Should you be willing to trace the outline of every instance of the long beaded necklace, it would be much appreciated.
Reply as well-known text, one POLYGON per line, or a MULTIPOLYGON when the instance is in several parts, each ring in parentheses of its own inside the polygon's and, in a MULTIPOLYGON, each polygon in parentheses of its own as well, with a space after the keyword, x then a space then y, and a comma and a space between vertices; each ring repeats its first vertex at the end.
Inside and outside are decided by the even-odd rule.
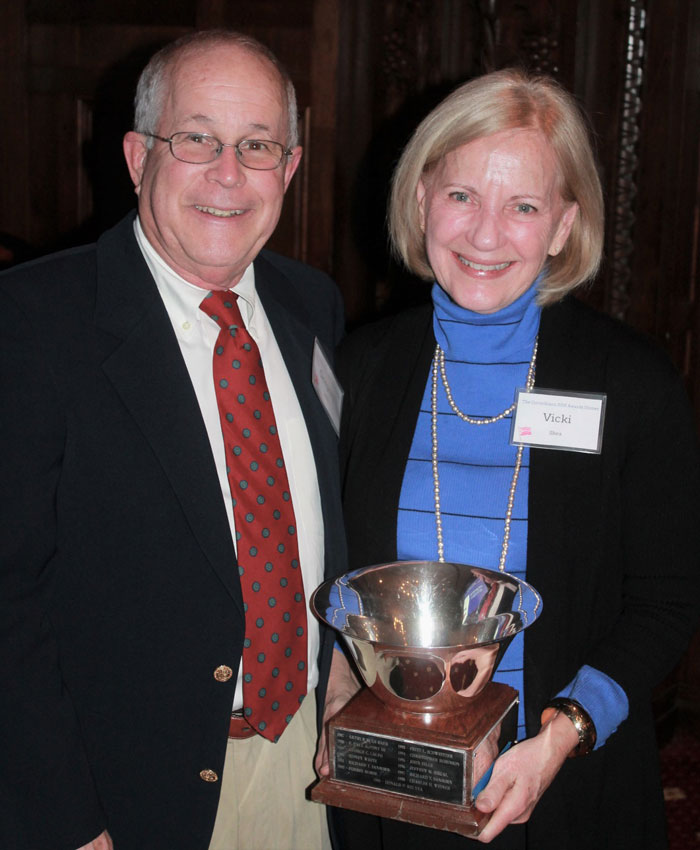
MULTIPOLYGON (((432 369, 431 404, 431 454, 433 481, 436 528, 439 562, 444 562, 444 540, 440 499, 440 489, 438 459, 438 440, 437 427, 438 415, 437 394, 439 373, 451 408, 458 417, 469 424, 478 426, 492 424, 503 419, 515 410, 516 402, 505 410, 493 417, 473 418, 461 411, 454 400, 447 378, 444 353, 438 342, 436 346, 432 369)), ((524 444, 518 446, 513 475, 510 486, 504 524, 504 533, 498 569, 504 571, 509 544, 512 514, 516 489, 522 462, 524 444)), ((534 385, 538 339, 536 336, 526 381, 526 390, 530 392, 534 385)))

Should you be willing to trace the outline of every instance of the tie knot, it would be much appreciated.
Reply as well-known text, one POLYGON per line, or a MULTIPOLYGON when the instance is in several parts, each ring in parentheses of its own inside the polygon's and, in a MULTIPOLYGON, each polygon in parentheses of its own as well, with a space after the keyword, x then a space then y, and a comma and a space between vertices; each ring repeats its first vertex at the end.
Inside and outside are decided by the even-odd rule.
POLYGON ((214 320, 221 328, 234 330, 238 327, 243 325, 242 317, 237 302, 237 297, 232 291, 225 291, 218 290, 214 291, 210 291, 201 302, 200 309, 214 320))

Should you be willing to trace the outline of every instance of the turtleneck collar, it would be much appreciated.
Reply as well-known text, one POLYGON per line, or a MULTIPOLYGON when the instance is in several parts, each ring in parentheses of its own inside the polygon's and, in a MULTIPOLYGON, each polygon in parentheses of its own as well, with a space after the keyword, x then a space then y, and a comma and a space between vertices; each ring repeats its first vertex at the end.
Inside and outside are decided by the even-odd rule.
POLYGON ((513 302, 500 310, 489 314, 481 314, 459 306, 450 297, 436 282, 432 287, 432 296, 434 311, 433 323, 436 340, 444 351, 447 359, 468 360, 474 361, 476 354, 481 362, 499 362, 526 353, 528 359, 538 331, 541 311, 535 300, 539 285, 543 277, 542 272, 529 288, 513 302))

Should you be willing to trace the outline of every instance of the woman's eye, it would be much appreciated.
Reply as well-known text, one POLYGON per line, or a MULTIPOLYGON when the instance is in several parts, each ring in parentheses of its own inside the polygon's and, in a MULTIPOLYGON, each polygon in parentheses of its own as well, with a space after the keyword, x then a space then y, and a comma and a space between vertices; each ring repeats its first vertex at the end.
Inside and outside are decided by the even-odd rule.
POLYGON ((468 203, 470 200, 470 196, 466 192, 457 191, 450 193, 450 198, 458 202, 463 203, 468 203))
POLYGON ((520 213, 526 213, 536 212, 536 208, 528 203, 520 203, 516 205, 516 211, 520 213))

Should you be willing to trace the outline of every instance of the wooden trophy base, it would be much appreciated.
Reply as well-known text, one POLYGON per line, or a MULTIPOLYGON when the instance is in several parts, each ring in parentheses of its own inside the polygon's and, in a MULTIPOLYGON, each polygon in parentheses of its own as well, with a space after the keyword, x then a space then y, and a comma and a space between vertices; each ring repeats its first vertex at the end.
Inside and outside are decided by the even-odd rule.
POLYGON ((400 713, 387 707, 365 688, 327 723, 331 774, 310 788, 310 798, 317 802, 437 829, 452 831, 468 837, 477 837, 490 816, 481 813, 473 806, 473 789, 504 744, 516 735, 518 692, 506 685, 490 682, 478 696, 470 700, 461 712, 449 715, 400 713))

